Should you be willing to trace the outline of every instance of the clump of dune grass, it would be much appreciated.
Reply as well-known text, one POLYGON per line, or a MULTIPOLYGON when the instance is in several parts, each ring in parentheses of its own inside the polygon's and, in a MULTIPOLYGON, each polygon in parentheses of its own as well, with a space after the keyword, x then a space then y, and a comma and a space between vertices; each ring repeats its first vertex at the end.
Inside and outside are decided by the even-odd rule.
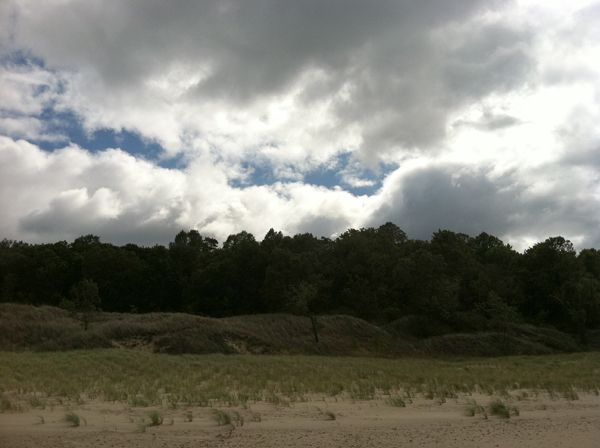
POLYGON ((290 406, 290 401, 283 397, 271 391, 270 391, 265 394, 264 399, 267 402, 277 406, 290 406))
POLYGON ((322 412, 322 414, 325 420, 330 420, 328 421, 336 420, 336 415, 332 411, 326 410, 322 412))
POLYGON ((563 392, 563 398, 564 398, 570 401, 574 401, 579 400, 579 396, 575 390, 571 387, 567 387, 563 392))
POLYGON ((143 396, 138 395, 131 397, 129 400, 129 405, 133 407, 146 407, 150 406, 150 403, 143 396))
POLYGON ((386 401, 387 404, 394 407, 406 407, 406 402, 400 397, 389 397, 386 401))
POLYGON ((0 412, 7 412, 13 410, 13 405, 10 399, 3 394, 0 394, 0 412))
POLYGON ((45 408, 45 401, 42 400, 38 397, 34 395, 35 396, 30 397, 28 401, 29 406, 32 408, 45 408))
POLYGON ((64 418, 65 420, 70 426, 75 427, 79 427, 81 422, 80 416, 74 412, 70 412, 66 414, 64 418))
POLYGON ((231 425, 232 423, 231 417, 229 413, 226 412, 219 409, 213 409, 212 412, 212 416, 213 418, 216 422, 218 426, 222 426, 231 425))
POLYGON ((484 417, 488 417, 484 407, 479 405, 476 401, 473 400, 467 404, 464 411, 465 415, 469 417, 473 417, 480 414, 484 416, 484 417))
POLYGON ((155 410, 156 411, 151 411, 148 415, 150 421, 148 425, 149 426, 159 426, 163 424, 163 418, 161 414, 157 411, 155 410))
POLYGON ((237 411, 234 410, 230 412, 232 422, 237 426, 243 426, 244 424, 244 417, 237 411))
POLYGON ((492 402, 491 402, 489 406, 489 408, 490 414, 501 418, 506 418, 506 419, 510 418, 510 414, 509 409, 505 403, 500 400, 496 400, 492 402))
POLYGON ((508 419, 512 416, 518 416, 520 413, 517 407, 506 405, 503 401, 499 400, 495 400, 490 403, 489 408, 490 414, 501 418, 508 419))

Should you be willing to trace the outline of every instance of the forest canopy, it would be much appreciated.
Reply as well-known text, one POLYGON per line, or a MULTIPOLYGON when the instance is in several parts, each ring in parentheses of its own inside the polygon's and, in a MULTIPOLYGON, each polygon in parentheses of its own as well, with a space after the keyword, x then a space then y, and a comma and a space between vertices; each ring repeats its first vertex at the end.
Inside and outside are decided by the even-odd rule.
POLYGON ((229 236, 222 244, 193 230, 179 232, 168 246, 141 247, 133 244, 118 246, 102 242, 94 235, 82 236, 70 243, 34 244, 6 240, 0 241, 0 301, 59 306, 88 300, 85 290, 91 292, 94 309, 122 312, 185 312, 216 317, 256 313, 347 314, 381 324, 409 317, 427 322, 421 331, 435 333, 431 326, 464 332, 478 331, 512 322, 551 326, 573 334, 585 343, 587 329, 600 327, 600 253, 595 249, 575 251, 571 242, 560 236, 549 238, 520 253, 494 236, 482 233, 474 237, 446 230, 436 231, 429 241, 411 239, 393 223, 387 223, 377 228, 350 229, 334 239, 319 238, 307 233, 288 236, 271 229, 260 242, 245 230, 229 236))

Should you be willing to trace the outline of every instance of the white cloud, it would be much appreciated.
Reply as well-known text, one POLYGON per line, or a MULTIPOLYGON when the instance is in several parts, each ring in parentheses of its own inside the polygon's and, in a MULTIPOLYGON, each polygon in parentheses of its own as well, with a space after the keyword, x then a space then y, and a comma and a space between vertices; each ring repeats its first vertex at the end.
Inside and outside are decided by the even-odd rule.
POLYGON ((182 228, 195 228, 224 240, 227 235, 244 229, 263 236, 271 226, 291 233, 303 231, 302 225, 316 216, 338 223, 329 229, 333 233, 344 230, 347 226, 357 225, 370 200, 365 197, 357 197, 345 191, 305 185, 299 182, 240 188, 230 186, 222 167, 207 159, 197 159, 184 170, 165 169, 116 149, 93 154, 77 147, 69 147, 48 153, 29 143, 0 136, 0 202, 3 212, 0 222, 5 237, 45 241, 73 238, 84 233, 100 234, 106 239, 123 243, 133 241, 142 243, 167 242, 182 228))
POLYGON ((444 0, 367 2, 350 0, 288 2, 244 0, 184 2, 133 1, 21 0, 0 4, 0 54, 18 50, 43 60, 45 64, 0 63, 0 135, 0 206, 4 207, 0 228, 5 237, 48 240, 92 232, 114 241, 165 242, 181 227, 193 227, 221 238, 243 228, 261 236, 271 226, 288 232, 311 231, 329 236, 346 228, 393 219, 413 236, 424 237, 441 226, 469 232, 484 230, 508 238, 517 245, 558 232, 585 244, 600 244, 597 209, 600 160, 600 67, 599 2, 481 1, 448 2, 444 0), (74 113, 89 132, 103 128, 132 131, 163 146, 166 157, 181 153, 187 166, 181 169, 166 169, 117 149, 92 154, 65 141, 65 148, 49 154, 23 141, 61 140, 41 112, 48 109, 74 113), (303 174, 318 168, 336 169, 342 187, 325 188, 303 184, 303 174), (256 166, 273 172, 272 185, 253 185, 256 166), (380 185, 370 197, 353 194, 342 189, 380 185), (381 162, 400 167, 385 176, 378 169, 381 162))
POLYGON ((249 1, 176 3, 167 5, 160 1, 105 2, 53 1, 41 3, 22 0, 17 3, 17 42, 44 58, 48 64, 69 74, 60 105, 76 110, 88 128, 127 128, 160 142, 169 152, 217 149, 221 156, 236 158, 266 157, 274 164, 294 164, 298 170, 307 170, 341 152, 360 151, 364 160, 375 163, 379 155, 430 145, 444 136, 446 114, 473 95, 457 83, 468 79, 482 94, 521 83, 529 56, 520 50, 524 34, 504 27, 503 23, 479 24, 477 32, 487 39, 480 67, 460 60, 456 52, 470 51, 470 29, 453 27, 451 35, 464 42, 458 49, 447 45, 446 24, 461 21, 479 22, 477 15, 487 2, 469 0, 450 6, 444 1, 407 2, 386 1, 368 5, 361 1, 288 3, 249 1))
POLYGON ((195 228, 222 241, 231 233, 248 230, 260 238, 272 227, 291 234, 308 231, 327 236, 335 235, 350 227, 378 225, 387 220, 395 221, 414 238, 428 238, 433 231, 443 228, 475 234, 483 230, 505 238, 521 250, 524 242, 560 233, 585 245, 600 244, 600 234, 594 227, 600 217, 600 191, 596 175, 575 165, 559 170, 551 166, 498 175, 490 168, 471 168, 464 165, 420 160, 408 162, 390 174, 377 194, 370 196, 357 196, 338 188, 327 189, 296 182, 237 188, 228 183, 225 166, 216 165, 210 160, 197 160, 184 170, 166 169, 116 149, 93 154, 74 146, 48 153, 29 143, 2 137, 0 141, 0 202, 3 212, 0 222, 5 237, 40 241, 69 240, 86 233, 94 233, 114 242, 167 243, 181 228, 195 228))

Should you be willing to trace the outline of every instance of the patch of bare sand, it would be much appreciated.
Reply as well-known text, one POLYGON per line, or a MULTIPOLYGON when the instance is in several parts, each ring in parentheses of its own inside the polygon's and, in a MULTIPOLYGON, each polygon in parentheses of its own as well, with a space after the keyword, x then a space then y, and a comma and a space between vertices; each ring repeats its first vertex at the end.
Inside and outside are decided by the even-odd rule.
POLYGON ((491 397, 465 397, 449 400, 444 403, 420 399, 401 407, 394 407, 381 400, 354 402, 329 398, 282 407, 263 403, 252 404, 249 409, 221 408, 233 417, 238 413, 244 418, 219 427, 211 408, 159 409, 164 422, 158 426, 148 426, 150 408, 131 408, 124 405, 96 402, 87 403, 76 408, 33 409, 22 412, 0 414, 0 448, 115 447, 315 447, 421 447, 515 447, 598 448, 600 444, 600 397, 582 395, 578 401, 553 400, 538 398, 509 402, 519 408, 520 415, 508 419, 479 415, 469 417, 465 415, 466 401, 474 399, 483 406, 491 401, 491 397), (70 427, 64 417, 67 412, 74 412, 80 416, 80 427, 70 427))

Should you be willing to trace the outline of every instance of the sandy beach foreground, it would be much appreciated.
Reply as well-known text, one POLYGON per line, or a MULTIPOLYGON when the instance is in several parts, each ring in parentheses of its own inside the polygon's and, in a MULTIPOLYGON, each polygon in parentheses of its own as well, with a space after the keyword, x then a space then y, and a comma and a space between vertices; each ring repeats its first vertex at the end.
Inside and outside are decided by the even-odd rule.
POLYGON ((227 416, 219 422, 218 411, 208 408, 155 409, 162 423, 151 427, 152 408, 134 408, 119 404, 92 402, 69 408, 61 406, 0 414, 0 444, 3 448, 112 447, 378 447, 549 447, 598 448, 600 441, 600 397, 582 394, 576 401, 538 397, 510 401, 518 410, 518 414, 505 419, 484 413, 468 416, 465 411, 474 400, 485 408, 492 398, 485 396, 462 397, 441 403, 433 400, 417 399, 403 407, 393 406, 383 400, 356 402, 330 399, 296 403, 290 406, 278 406, 266 403, 256 403, 247 408, 220 408, 227 416), (75 427, 65 420, 66 413, 73 413, 80 417, 80 425, 75 427))

